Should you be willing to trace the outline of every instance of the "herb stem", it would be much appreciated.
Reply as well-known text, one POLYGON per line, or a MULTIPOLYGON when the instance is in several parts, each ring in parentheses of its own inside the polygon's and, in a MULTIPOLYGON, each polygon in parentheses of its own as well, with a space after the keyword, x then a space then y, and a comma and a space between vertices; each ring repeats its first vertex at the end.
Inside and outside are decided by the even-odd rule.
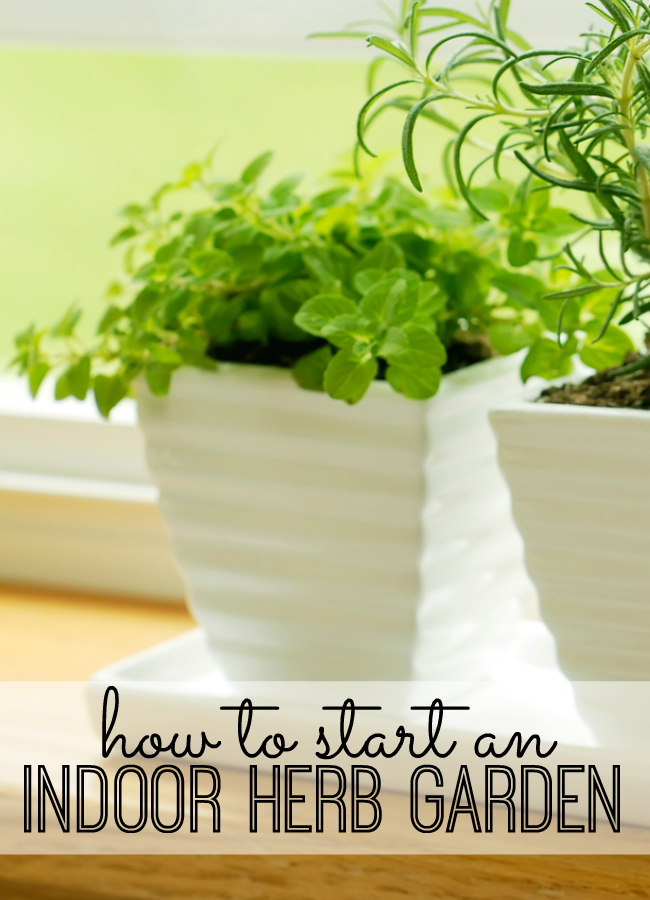
MULTIPOLYGON (((631 41, 627 58, 623 72, 619 101, 620 107, 620 119, 624 129, 622 134, 629 152, 633 156, 635 144, 634 126, 631 107, 634 94, 633 89, 633 80, 636 67, 644 52, 644 47, 642 43, 637 49, 637 37, 631 41)), ((647 241, 650 242, 650 185, 648 181, 648 174, 644 166, 637 162, 636 169, 636 177, 644 225, 644 235, 647 241)))

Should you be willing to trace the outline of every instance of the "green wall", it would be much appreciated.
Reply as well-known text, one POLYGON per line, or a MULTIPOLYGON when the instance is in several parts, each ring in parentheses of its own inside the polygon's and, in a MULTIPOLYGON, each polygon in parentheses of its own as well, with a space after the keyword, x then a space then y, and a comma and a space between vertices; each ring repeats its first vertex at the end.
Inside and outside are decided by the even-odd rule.
POLYGON ((270 175, 279 177, 297 171, 318 174, 352 146, 355 114, 365 96, 363 63, 351 61, 312 61, 46 50, 1 49, 0 60, 0 357, 10 354, 13 334, 31 321, 48 324, 74 300, 84 305, 89 329, 101 307, 104 287, 120 266, 120 250, 109 250, 106 243, 119 224, 116 213, 126 202, 143 200, 162 182, 176 176, 185 163, 203 156, 221 139, 216 168, 226 176, 236 174, 249 159, 269 148, 277 151, 270 175))

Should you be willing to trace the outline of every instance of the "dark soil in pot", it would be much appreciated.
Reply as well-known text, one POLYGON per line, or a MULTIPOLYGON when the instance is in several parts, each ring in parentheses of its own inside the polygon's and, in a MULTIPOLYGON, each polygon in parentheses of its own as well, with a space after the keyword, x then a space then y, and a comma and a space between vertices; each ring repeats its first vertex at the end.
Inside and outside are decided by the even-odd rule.
MULTIPOLYGON (((641 409, 650 410, 650 367, 645 367, 628 373, 613 374, 622 367, 618 366, 599 371, 578 384, 566 383, 560 386, 552 386, 542 391, 536 402, 590 406, 641 409)), ((637 354, 629 353, 624 361, 623 368, 631 367, 644 358, 637 354)))
MULTIPOLYGON (((325 345, 326 341, 316 337, 313 341, 295 342, 272 339, 266 343, 241 341, 227 345, 211 346, 207 352, 210 357, 220 362, 228 362, 285 368, 291 368, 298 359, 325 345)), ((491 358, 496 355, 486 336, 460 332, 447 348, 447 361, 441 370, 446 374, 491 358)), ((379 359, 378 380, 384 380, 387 364, 383 359, 379 359)))

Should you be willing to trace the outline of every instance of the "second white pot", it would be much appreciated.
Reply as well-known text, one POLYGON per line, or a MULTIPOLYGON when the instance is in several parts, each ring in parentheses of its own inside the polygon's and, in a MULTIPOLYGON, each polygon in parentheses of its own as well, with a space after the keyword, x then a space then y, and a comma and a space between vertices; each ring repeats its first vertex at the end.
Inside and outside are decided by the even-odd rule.
POLYGON ((499 443, 499 460, 510 487, 514 517, 525 541, 527 568, 539 592, 542 615, 556 638, 560 666, 572 681, 650 680, 650 481, 646 474, 650 450, 650 413, 645 411, 546 404, 522 401, 502 406, 490 414, 499 443))
POLYGON ((511 634, 518 615, 517 598, 526 585, 520 540, 509 517, 507 490, 497 470, 495 444, 487 422, 488 406, 518 391, 518 358, 491 360, 445 378, 440 394, 427 404, 406 400, 384 383, 374 383, 362 402, 351 408, 324 395, 299 390, 286 370, 224 364, 216 374, 183 368, 176 374, 170 396, 161 400, 142 392, 138 410, 147 441, 148 462, 161 491, 161 505, 187 586, 191 606, 227 676, 239 680, 406 680, 412 678, 476 679, 485 676, 494 655, 511 634))

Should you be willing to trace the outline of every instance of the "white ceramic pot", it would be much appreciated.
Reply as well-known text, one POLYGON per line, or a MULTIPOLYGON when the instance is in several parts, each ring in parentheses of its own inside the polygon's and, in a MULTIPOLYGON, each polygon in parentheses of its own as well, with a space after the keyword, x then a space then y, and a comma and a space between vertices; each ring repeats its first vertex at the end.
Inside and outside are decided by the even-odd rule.
POLYGON ((511 489, 513 514, 525 542, 526 565, 539 593, 542 615, 556 638, 560 666, 573 681, 650 680, 650 480, 646 472, 650 453, 650 413, 643 411, 548 404, 521 401, 498 408, 489 416, 499 441, 499 462, 511 489))
POLYGON ((516 616, 515 582, 524 578, 521 546, 509 517, 506 488, 497 471, 495 444, 487 423, 487 407, 518 389, 517 360, 500 358, 445 378, 441 394, 428 403, 411 402, 377 381, 360 404, 351 408, 322 394, 299 390, 286 370, 224 364, 216 374, 186 368, 177 372, 169 398, 152 398, 144 389, 138 403, 151 471, 160 488, 162 509, 186 583, 190 605, 228 677, 243 680, 406 680, 412 677, 481 677, 496 642, 506 640, 516 616), (421 580, 423 512, 426 545, 421 580))
POLYGON ((423 551, 421 565, 421 600, 418 611, 418 631, 413 674, 417 680, 479 680, 488 677, 504 646, 509 642, 523 611, 536 612, 536 596, 523 562, 523 543, 512 519, 509 493, 497 463, 497 444, 487 416, 491 407, 520 395, 521 387, 519 372, 522 354, 489 360, 445 376, 438 393, 428 404, 425 412, 428 450, 425 461, 426 494, 423 515, 423 551))

